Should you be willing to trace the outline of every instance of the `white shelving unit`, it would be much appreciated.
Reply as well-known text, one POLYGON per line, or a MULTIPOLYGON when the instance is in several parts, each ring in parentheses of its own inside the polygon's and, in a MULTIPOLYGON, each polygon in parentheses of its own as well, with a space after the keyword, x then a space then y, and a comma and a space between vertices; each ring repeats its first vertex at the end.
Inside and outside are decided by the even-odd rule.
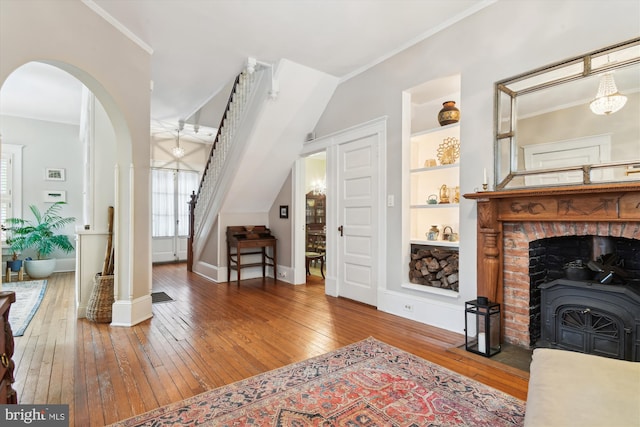
POLYGON ((454 203, 455 189, 460 183, 459 158, 452 164, 441 164, 437 157, 438 148, 446 138, 456 138, 459 142, 460 138, 459 123, 445 126, 416 133, 411 136, 410 163, 410 244, 416 244, 449 247, 459 247, 459 241, 452 242, 443 240, 443 232, 445 227, 449 225, 454 233, 459 233, 459 203, 454 203), (432 225, 437 225, 440 231, 438 240, 428 240, 426 235, 432 225), (446 185, 449 190, 449 203, 440 203, 439 195, 442 185, 446 185), (425 162, 428 158, 436 160, 436 166, 425 167, 425 162), (429 204, 427 200, 434 195, 438 198, 438 204, 429 204))

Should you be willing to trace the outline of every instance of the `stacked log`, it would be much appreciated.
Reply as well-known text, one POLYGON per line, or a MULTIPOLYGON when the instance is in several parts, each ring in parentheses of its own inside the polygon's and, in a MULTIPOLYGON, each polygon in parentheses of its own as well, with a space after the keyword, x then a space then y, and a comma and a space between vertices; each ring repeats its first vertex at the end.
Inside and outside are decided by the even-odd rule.
POLYGON ((409 269, 409 278, 411 283, 458 291, 459 287, 459 255, 457 250, 435 247, 417 247, 412 251, 409 269))

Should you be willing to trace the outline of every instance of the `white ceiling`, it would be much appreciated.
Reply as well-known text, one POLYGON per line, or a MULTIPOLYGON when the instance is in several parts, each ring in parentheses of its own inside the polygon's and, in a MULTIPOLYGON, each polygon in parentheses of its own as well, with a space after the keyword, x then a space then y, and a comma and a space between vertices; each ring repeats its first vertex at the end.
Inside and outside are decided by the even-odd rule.
MULTIPOLYGON (((238 74, 249 56, 263 62, 274 63, 284 58, 344 79, 349 78, 496 1, 492 0, 174 0, 138 0, 134 1, 98 0, 83 0, 83 2, 152 53, 152 78, 154 85, 151 101, 152 123, 175 123, 192 115, 238 74)), ((0 90, 0 113, 72 123, 78 122, 80 84, 65 73, 42 64, 27 64, 12 74, 0 90)), ((217 118, 202 118, 202 124, 217 123, 217 118)))

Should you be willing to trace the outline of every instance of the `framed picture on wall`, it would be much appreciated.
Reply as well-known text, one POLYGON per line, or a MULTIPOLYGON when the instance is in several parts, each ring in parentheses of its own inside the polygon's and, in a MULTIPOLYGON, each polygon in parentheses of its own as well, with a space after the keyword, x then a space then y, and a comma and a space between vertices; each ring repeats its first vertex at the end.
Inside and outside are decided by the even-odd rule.
POLYGON ((289 208, 288 205, 281 205, 280 208, 280 218, 284 218, 284 219, 288 218, 288 212, 289 208))
POLYGON ((65 181, 65 169, 63 168, 46 168, 45 171, 45 180, 52 181, 65 181))
POLYGON ((54 190, 45 190, 43 193, 43 200, 45 203, 66 202, 66 191, 54 190))

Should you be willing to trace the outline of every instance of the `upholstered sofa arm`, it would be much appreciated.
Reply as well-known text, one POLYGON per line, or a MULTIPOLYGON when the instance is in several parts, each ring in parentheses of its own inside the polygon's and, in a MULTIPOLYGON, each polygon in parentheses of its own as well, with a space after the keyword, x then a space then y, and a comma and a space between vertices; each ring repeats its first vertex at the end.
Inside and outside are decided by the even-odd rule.
POLYGON ((525 427, 617 426, 640 426, 640 363, 626 361, 555 349, 540 348, 534 350, 531 366, 525 421, 525 427))

